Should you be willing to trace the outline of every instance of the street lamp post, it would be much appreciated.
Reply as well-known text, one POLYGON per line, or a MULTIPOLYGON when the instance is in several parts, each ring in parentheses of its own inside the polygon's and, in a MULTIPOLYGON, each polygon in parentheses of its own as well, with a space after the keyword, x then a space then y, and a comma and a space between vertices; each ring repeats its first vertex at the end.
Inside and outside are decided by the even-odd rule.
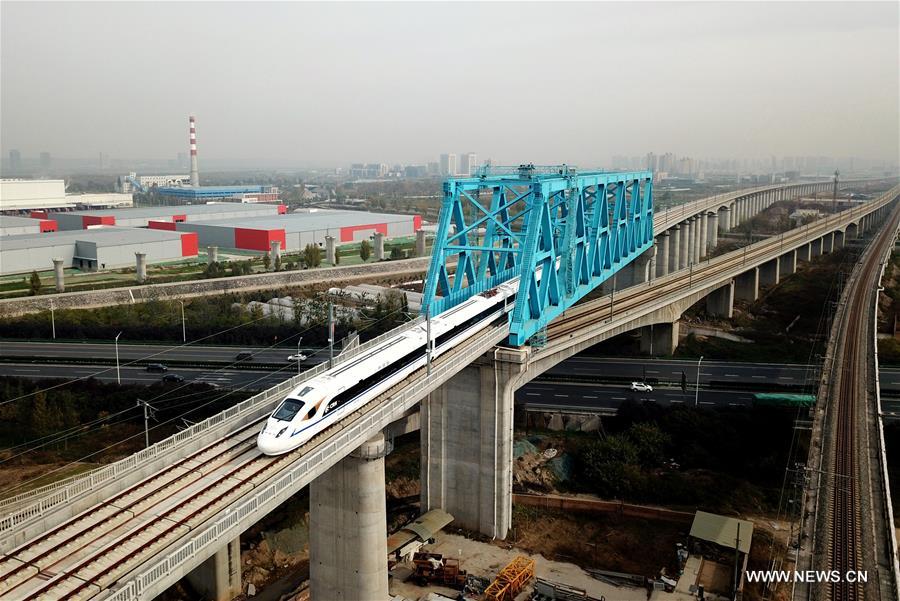
POLYGON ((52 337, 55 341, 56 338, 55 321, 54 306, 53 301, 51 298, 50 301, 51 325, 52 329, 52 337))
POLYGON ((117 380, 117 384, 121 385, 120 370, 119 363, 118 340, 122 332, 119 332, 115 338, 115 344, 116 366, 117 380))
POLYGON ((299 375, 302 372, 301 367, 300 355, 301 351, 300 351, 302 339, 302 337, 300 337, 297 342, 297 370, 299 375))
POLYGON ((183 335, 183 342, 186 342, 186 327, 184 307, 184 301, 179 300, 181 307, 181 315, 183 335))
POLYGON ((704 357, 700 355, 697 365, 697 375, 695 389, 695 407, 697 407, 699 403, 699 388, 700 374, 701 364, 704 357))

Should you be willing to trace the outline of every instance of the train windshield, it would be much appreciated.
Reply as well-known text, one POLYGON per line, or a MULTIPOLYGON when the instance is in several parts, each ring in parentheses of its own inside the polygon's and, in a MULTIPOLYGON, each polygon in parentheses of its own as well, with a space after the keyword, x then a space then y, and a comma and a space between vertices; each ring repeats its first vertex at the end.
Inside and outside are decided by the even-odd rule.
POLYGON ((300 412, 304 405, 304 402, 298 399, 289 398, 285 399, 273 415, 274 419, 282 421, 290 421, 300 412))

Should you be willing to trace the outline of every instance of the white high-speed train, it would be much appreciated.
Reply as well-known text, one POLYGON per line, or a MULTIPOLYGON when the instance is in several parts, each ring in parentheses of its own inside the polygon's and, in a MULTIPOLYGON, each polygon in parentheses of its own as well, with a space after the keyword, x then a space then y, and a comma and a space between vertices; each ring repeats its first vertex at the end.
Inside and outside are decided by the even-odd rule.
MULTIPOLYGON (((269 417, 257 440, 258 449, 266 455, 279 455, 293 450, 324 429, 385 391, 426 363, 427 326, 423 323, 416 327, 397 334, 349 361, 337 366, 305 382, 291 392, 269 417)), ((518 277, 482 294, 477 295, 431 319, 432 359, 452 348, 489 322, 503 316, 512 309, 518 289, 518 277)))

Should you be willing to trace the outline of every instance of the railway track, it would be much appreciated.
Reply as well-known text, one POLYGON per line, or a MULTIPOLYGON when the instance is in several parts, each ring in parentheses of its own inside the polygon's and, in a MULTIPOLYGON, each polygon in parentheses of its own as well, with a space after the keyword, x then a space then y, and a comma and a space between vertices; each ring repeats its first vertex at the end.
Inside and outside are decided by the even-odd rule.
MULTIPOLYGON (((264 418, 244 426, 218 441, 175 463, 0 557, 0 599, 22 601, 72 601, 90 599, 113 586, 118 580, 164 549, 170 548, 192 530, 199 528, 226 509, 228 505, 254 488, 263 486, 280 472, 305 455, 328 443, 329 438, 402 389, 406 384, 401 382, 292 452, 273 457, 260 454, 254 441, 264 418)), ((470 344, 466 341, 445 356, 466 353, 470 344)))

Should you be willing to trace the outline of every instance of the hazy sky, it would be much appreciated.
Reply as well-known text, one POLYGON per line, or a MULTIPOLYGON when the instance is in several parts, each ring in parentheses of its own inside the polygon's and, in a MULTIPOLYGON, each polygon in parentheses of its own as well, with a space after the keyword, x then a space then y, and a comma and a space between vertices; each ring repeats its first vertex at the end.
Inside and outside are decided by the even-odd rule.
POLYGON ((201 162, 245 161, 252 166, 437 160, 437 153, 470 151, 505 162, 601 164, 613 156, 671 151, 696 156, 831 155, 898 160, 900 93, 899 3, 449 3, 27 3, 2 1, 1 7, 0 143, 4 157, 12 147, 31 157, 44 150, 61 157, 95 157, 100 150, 115 158, 171 159, 187 149, 187 115, 196 113, 201 162))

